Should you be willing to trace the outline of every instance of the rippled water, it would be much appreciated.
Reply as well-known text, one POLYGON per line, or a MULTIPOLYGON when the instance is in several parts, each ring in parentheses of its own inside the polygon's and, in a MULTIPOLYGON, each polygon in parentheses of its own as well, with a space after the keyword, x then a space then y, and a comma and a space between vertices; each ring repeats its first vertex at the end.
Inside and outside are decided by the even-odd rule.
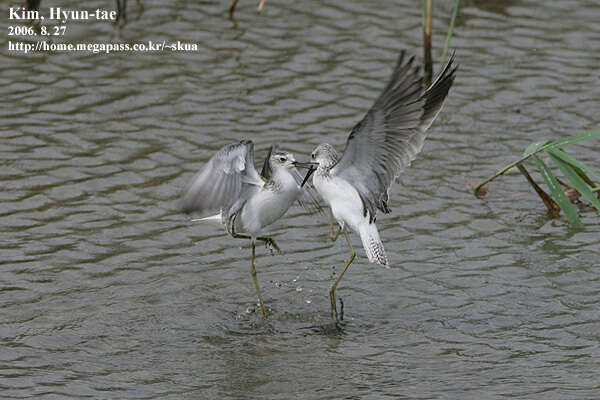
MULTIPOLYGON (((600 120, 600 8, 595 1, 463 1, 453 41, 461 71, 421 155, 392 190, 392 214, 378 217, 378 226, 393 265, 389 270, 368 263, 362 249, 337 291, 344 300, 347 324, 339 331, 330 324, 327 291, 348 255, 345 241, 329 242, 327 221, 294 208, 272 230, 285 254, 272 256, 262 247, 258 249, 258 275, 271 316, 263 322, 249 274, 249 244, 229 238, 222 227, 196 224, 177 210, 181 189, 215 151, 230 142, 251 137, 261 160, 271 142, 278 142, 301 157, 325 140, 341 148, 350 129, 368 109, 387 78, 400 48, 421 55, 421 3, 389 0, 300 2, 269 0, 262 15, 255 15, 255 2, 239 1, 236 24, 227 20, 227 3, 142 0, 143 8, 129 1, 129 22, 120 29, 103 23, 71 23, 66 40, 73 42, 181 41, 199 43, 198 53, 10 54, 2 45, 0 71, 0 223, 0 387, 3 398, 172 398, 498 398, 591 399, 600 394, 600 224, 597 213, 587 204, 578 205, 586 229, 571 231, 565 219, 548 221, 543 206, 519 174, 501 178, 484 200, 475 198, 468 187, 518 157, 529 142, 598 128, 600 120)), ((434 26, 435 60, 439 57, 453 2, 436 2, 434 26)), ((576 147, 578 157, 598 169, 598 140, 576 147)), ((87 1, 85 8, 113 7, 112 1, 87 1)), ((77 1, 63 1, 61 7, 81 7, 77 1)))

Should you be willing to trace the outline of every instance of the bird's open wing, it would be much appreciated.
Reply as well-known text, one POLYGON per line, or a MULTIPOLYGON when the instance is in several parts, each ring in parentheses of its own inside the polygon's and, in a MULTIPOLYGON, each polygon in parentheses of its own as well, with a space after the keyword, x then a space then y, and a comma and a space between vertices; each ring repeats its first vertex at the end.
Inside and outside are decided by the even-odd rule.
MULTIPOLYGON (((321 214, 322 209, 319 203, 317 192, 311 185, 307 183, 302 187, 302 191, 300 196, 297 200, 300 206, 309 212, 313 212, 317 211, 321 214)), ((272 169, 270 165, 270 159, 272 154, 280 150, 280 146, 277 144, 273 144, 270 148, 266 158, 263 164, 263 167, 261 171, 261 175, 265 180, 269 180, 272 173, 272 169)), ((295 168, 290 171, 296 182, 300 186, 302 183, 304 178, 298 170, 295 168)))
POLYGON ((205 216, 220 212, 226 217, 234 204, 240 204, 240 200, 244 201, 251 189, 261 187, 264 183, 254 166, 254 147, 252 142, 248 140, 243 140, 238 143, 228 145, 216 153, 195 177, 191 181, 183 197, 182 210, 187 213, 196 212, 201 216, 205 216))
POLYGON ((353 184, 357 189, 363 203, 365 217, 369 212, 371 221, 375 218, 376 208, 388 213, 388 190, 392 181, 411 163, 422 149, 427 130, 438 114, 454 80, 456 68, 452 66, 454 54, 450 59, 432 85, 424 92, 423 83, 418 66, 413 66, 414 56, 407 60, 403 51, 399 57, 389 83, 366 115, 353 129, 347 140, 342 159, 331 169, 331 174, 342 177, 353 184))

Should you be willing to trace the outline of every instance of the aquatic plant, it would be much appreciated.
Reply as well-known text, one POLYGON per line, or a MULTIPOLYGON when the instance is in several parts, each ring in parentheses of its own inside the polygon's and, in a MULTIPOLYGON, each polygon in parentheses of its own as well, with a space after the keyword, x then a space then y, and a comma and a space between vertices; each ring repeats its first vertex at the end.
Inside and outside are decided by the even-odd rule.
POLYGON ((432 58, 431 53, 432 31, 433 0, 424 0, 424 12, 423 35, 424 61, 423 59, 424 67, 424 78, 427 86, 431 83, 433 73, 432 58))
POLYGON ((451 19, 443 51, 441 64, 443 65, 446 63, 446 59, 448 52, 450 42, 453 35, 453 33, 455 22, 457 17, 460 4, 460 0, 456 0, 454 11, 451 19))
MULTIPOLYGON (((232 2, 229 8, 229 19, 233 19, 236 8, 238 1, 239 0, 232 0, 232 2)), ((263 9, 266 2, 266 0, 260 0, 260 1, 257 7, 257 13, 261 13, 263 9)))
POLYGON ((508 165, 475 186, 474 191, 477 196, 484 196, 491 181, 516 167, 524 176, 541 198, 548 210, 548 215, 552 218, 557 218, 562 209, 571 226, 580 229, 583 225, 580 220, 577 211, 571 201, 582 196, 592 204, 600 212, 600 174, 595 171, 585 164, 567 153, 564 148, 570 145, 595 138, 600 136, 600 130, 595 130, 555 140, 551 140, 533 143, 526 148, 522 157, 518 160, 508 165), (533 158, 538 169, 550 192, 551 196, 541 189, 528 172, 523 164, 528 158, 533 158), (540 156, 543 151, 562 173, 564 177, 572 186, 567 185, 554 175, 548 165, 540 156), (597 183, 589 177, 594 177, 597 183))
MULTIPOLYGON (((433 63, 431 54, 432 42, 432 29, 433 7, 433 0, 424 0, 423 13, 423 37, 424 59, 424 74, 425 84, 430 85, 433 74, 433 63)), ((454 11, 450 23, 442 55, 442 60, 441 65, 445 65, 450 42, 452 37, 455 23, 458 13, 460 2, 460 0, 456 0, 454 11)))

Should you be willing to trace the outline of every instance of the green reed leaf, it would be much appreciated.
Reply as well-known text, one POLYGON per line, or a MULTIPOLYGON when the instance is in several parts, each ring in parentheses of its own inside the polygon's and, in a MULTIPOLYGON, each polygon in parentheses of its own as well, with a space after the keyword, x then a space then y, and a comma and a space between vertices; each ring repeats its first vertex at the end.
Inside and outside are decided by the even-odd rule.
POLYGON ((581 228, 583 227, 576 210, 563 191, 562 188, 550 170, 542 159, 538 155, 533 155, 535 162, 552 195, 561 209, 564 213, 572 227, 577 228, 581 228))
POLYGON ((600 211, 600 202, 594 195, 586 183, 577 173, 570 164, 564 161, 555 155, 554 152, 549 152, 548 150, 548 154, 564 175, 574 187, 576 189, 589 201, 600 211))

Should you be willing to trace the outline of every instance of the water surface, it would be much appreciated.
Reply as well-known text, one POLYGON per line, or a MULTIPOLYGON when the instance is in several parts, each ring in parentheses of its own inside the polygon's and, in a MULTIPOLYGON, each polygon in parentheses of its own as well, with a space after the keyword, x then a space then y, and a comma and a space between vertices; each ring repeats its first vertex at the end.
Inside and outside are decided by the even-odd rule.
MULTIPOLYGON (((345 301, 346 323, 341 331, 330 325, 328 289, 349 255, 345 241, 329 242, 327 220, 294 208, 271 230, 285 254, 272 256, 262 247, 258 248, 257 270, 270 317, 263 321, 249 273, 249 244, 229 238, 222 227, 195 223, 178 211, 178 200, 188 180, 220 147, 246 137, 255 141, 257 159, 262 159, 271 143, 278 142, 301 158, 324 140, 339 148, 383 87, 400 48, 421 56, 421 6, 409 1, 268 1, 263 15, 256 15, 253 2, 239 2, 235 25, 227 19, 227 3, 143 0, 143 9, 130 1, 129 22, 120 28, 100 23, 71 23, 65 41, 80 42, 182 41, 198 43, 200 51, 183 53, 69 53, 14 55, 2 45, 0 69, 0 189, 0 308, 0 386, 3 398, 220 399, 460 398, 585 399, 598 397, 600 358, 600 224, 597 212, 585 202, 577 206, 586 229, 572 231, 564 218, 549 221, 538 198, 519 174, 500 178, 485 199, 476 199, 468 187, 518 157, 529 143, 598 128, 600 103, 600 8, 592 1, 464 1, 453 38, 460 70, 446 106, 431 131, 423 152, 392 189, 391 214, 378 217, 378 225, 391 262, 390 270, 369 264, 362 249, 337 291, 345 301)), ((434 58, 438 61, 453 2, 435 3, 434 58)), ((598 170, 598 140, 573 148, 578 157, 598 170)), ((87 1, 85 8, 112 7, 113 2, 87 1)), ((76 1, 62 1, 63 8, 83 7, 76 1)))

